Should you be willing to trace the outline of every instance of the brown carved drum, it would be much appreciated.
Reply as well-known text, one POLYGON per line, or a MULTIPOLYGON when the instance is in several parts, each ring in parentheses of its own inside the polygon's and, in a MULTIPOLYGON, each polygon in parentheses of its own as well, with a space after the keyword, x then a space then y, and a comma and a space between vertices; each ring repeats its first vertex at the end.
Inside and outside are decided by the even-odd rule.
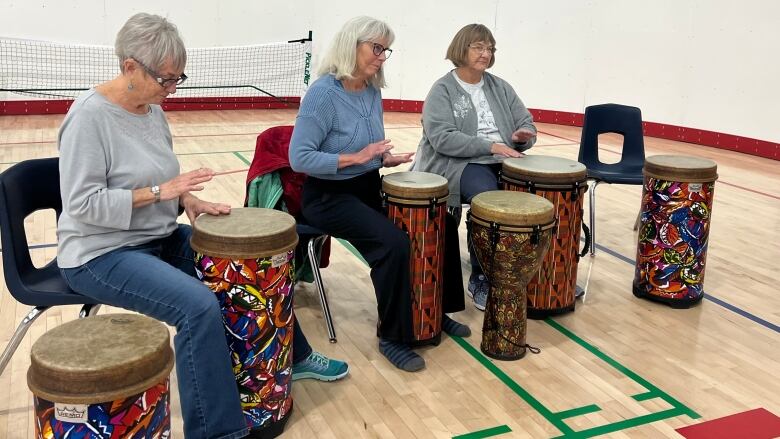
POLYGON ((413 331, 416 341, 422 343, 438 343, 440 339, 443 308, 442 307, 446 203, 449 192, 446 178, 436 174, 421 172, 398 172, 383 176, 382 183, 383 197, 387 206, 388 216, 393 223, 408 234, 410 241, 410 271, 412 299, 412 313, 413 331))
POLYGON ((523 357, 526 350, 527 308, 526 285, 539 269, 545 254, 549 249, 554 226, 554 207, 548 200, 533 194, 511 191, 488 191, 473 197, 467 218, 470 236, 479 262, 490 283, 484 318, 481 350, 490 357, 502 360, 514 360, 523 357))
POLYGON ((587 189, 587 171, 584 165, 576 161, 558 157, 531 155, 522 157, 505 159, 502 166, 501 179, 505 190, 527 192, 541 196, 553 203, 556 217, 556 227, 553 234, 551 246, 542 263, 539 271, 529 282, 527 288, 528 302, 528 317, 537 319, 574 310, 577 285, 577 271, 580 254, 579 247, 583 217, 583 204, 584 194, 587 189))
POLYGON ((229 215, 219 216, 202 215, 194 222, 191 244, 196 253, 196 269, 200 278, 216 295, 222 308, 228 344, 244 413, 248 424, 254 433, 272 437, 281 433, 293 407, 291 390, 293 319, 293 257, 298 238, 293 217, 281 211, 259 208, 235 208, 229 215))
POLYGON ((170 345, 168 328, 164 324, 145 316, 134 314, 107 314, 71 321, 48 331, 35 342, 31 351, 31 364, 28 370, 28 385, 34 395, 36 438, 58 439, 71 438, 147 438, 170 437, 169 375, 173 365, 173 352, 170 345))
POLYGON ((666 303, 677 308, 685 308, 700 302, 704 296, 703 287, 710 221, 713 206, 714 184, 717 178, 717 164, 712 160, 686 156, 658 155, 645 158, 644 179, 635 275, 632 291, 636 296, 666 303))

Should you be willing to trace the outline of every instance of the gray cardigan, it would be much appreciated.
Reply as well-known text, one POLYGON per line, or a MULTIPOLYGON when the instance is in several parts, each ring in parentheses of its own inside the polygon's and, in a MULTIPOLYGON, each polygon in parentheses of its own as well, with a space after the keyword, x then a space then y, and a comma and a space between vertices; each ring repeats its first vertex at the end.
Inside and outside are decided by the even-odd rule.
MULTIPOLYGON (((483 163, 500 162, 503 158, 494 158, 491 153, 493 141, 477 136, 478 123, 476 110, 473 105, 470 95, 458 84, 452 72, 448 72, 433 85, 425 101, 422 115, 423 135, 417 150, 412 170, 436 173, 448 179, 450 195, 448 201, 449 206, 460 206, 460 180, 463 170, 468 163, 478 162, 483 163)), ((483 89, 493 114, 499 132, 505 144, 521 152, 528 149, 537 141, 535 136, 523 144, 513 143, 511 139, 512 133, 518 129, 523 128, 536 132, 532 116, 511 86, 505 81, 485 71, 483 89)))

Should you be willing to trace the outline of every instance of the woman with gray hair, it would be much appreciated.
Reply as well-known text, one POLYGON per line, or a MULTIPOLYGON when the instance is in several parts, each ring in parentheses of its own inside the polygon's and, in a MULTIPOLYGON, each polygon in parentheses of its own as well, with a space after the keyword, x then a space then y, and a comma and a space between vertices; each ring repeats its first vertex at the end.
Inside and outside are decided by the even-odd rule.
MULTIPOLYGON (((181 207, 192 222, 199 214, 224 215, 230 214, 230 206, 201 200, 193 194, 215 175, 210 168, 182 173, 172 146, 172 137, 160 104, 185 81, 186 50, 175 26, 160 16, 141 13, 130 18, 117 35, 115 51, 120 63, 120 75, 78 96, 72 105, 59 131, 61 193, 63 210, 58 222, 58 264, 67 283, 73 290, 104 303, 145 314, 176 327, 174 342, 178 385, 186 438, 235 438, 260 436, 259 432, 251 431, 244 416, 228 350, 221 309, 215 294, 196 278, 193 251, 190 246, 191 226, 176 222, 181 207)), ((297 379, 295 366, 307 365, 302 376, 326 380, 337 379, 347 374, 346 364, 333 360, 327 370, 326 358, 312 351, 296 322, 293 340, 295 357, 304 357, 305 361, 293 365, 293 379, 297 379)))
MULTIPOLYGON (((383 212, 379 168, 397 166, 411 161, 411 154, 391 154, 392 144, 384 135, 381 89, 385 84, 383 65, 392 52, 394 34, 386 23, 369 17, 358 17, 348 21, 337 34, 323 60, 319 78, 312 84, 302 101, 291 140, 289 153, 290 163, 295 171, 309 174, 303 189, 302 211, 304 218, 312 225, 333 236, 346 239, 355 246, 371 267, 371 277, 377 299, 379 348, 392 364, 405 371, 416 371, 425 367, 424 359, 410 349, 413 341, 410 271, 410 245, 408 236, 391 222, 383 212)), ((467 336, 470 329, 445 316, 442 325, 446 333, 467 336)), ((460 265, 456 263, 457 276, 461 290, 451 296, 460 296, 460 304, 450 304, 444 299, 444 312, 460 311, 464 308, 460 265)), ((445 260, 445 278, 448 265, 445 260)), ((445 280, 445 297, 448 289, 445 280)))
MULTIPOLYGON (((470 24, 460 29, 454 37, 445 56, 456 67, 434 83, 424 103, 422 120, 423 134, 418 147, 414 170, 436 173, 448 178, 450 195, 448 205, 459 209, 462 203, 470 203, 472 198, 482 192, 499 189, 498 173, 504 158, 519 157, 535 143, 537 132, 531 115, 510 84, 486 71, 495 63, 496 42, 490 30, 482 24, 470 24)), ((489 284, 474 254, 473 249, 469 246, 472 271, 468 285, 468 293, 477 309, 484 311, 489 284)))

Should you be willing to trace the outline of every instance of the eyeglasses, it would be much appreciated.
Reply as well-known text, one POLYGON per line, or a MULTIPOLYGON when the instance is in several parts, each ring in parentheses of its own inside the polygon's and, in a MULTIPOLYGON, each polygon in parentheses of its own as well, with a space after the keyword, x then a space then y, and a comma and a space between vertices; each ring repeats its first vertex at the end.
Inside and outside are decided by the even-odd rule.
POLYGON ((372 44, 372 50, 374 55, 378 57, 382 55, 383 51, 385 54, 385 59, 388 59, 391 55, 393 51, 392 49, 384 47, 383 45, 369 41, 365 41, 368 43, 372 44))
POLYGON ((179 77, 175 78, 167 78, 163 77, 159 74, 153 70, 148 67, 143 63, 134 58, 131 58, 143 68, 162 88, 166 88, 170 87, 174 85, 180 85, 188 79, 187 75, 183 73, 179 77))
POLYGON ((495 53, 496 49, 495 47, 477 44, 475 45, 469 45, 469 48, 479 53, 480 54, 487 52, 491 55, 495 53))

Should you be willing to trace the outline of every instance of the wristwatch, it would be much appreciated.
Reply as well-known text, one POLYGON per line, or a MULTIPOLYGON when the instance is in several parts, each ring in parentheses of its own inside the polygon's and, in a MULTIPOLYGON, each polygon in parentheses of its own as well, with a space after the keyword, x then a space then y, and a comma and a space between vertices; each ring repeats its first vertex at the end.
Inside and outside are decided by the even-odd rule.
POLYGON ((154 196, 154 202, 157 203, 161 201, 160 189, 159 185, 155 185, 150 188, 152 193, 154 196))

